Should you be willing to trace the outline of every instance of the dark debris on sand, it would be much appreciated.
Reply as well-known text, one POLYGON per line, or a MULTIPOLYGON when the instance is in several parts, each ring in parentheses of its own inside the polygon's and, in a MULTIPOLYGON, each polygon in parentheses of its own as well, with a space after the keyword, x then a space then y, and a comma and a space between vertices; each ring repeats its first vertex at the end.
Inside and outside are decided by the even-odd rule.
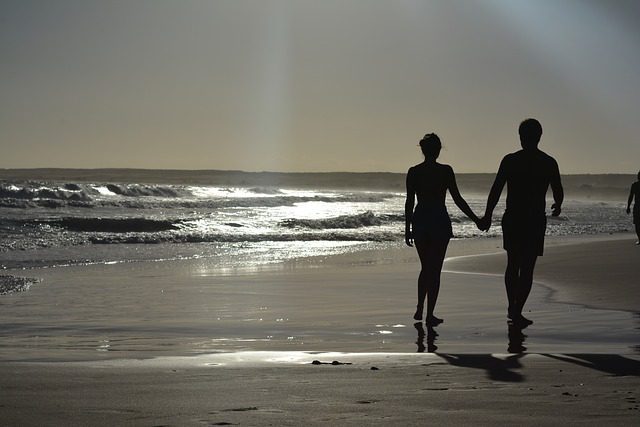
POLYGON ((331 362, 322 362, 318 360, 315 360, 311 362, 311 364, 316 365, 331 365, 335 366, 342 365, 350 365, 353 363, 347 362, 340 362, 335 360, 331 362))

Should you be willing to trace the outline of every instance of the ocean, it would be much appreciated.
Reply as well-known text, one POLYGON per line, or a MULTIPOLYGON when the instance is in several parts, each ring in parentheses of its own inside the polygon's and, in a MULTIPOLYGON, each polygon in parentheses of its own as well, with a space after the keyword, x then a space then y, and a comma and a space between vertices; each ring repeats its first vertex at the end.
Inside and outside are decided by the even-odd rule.
MULTIPOLYGON (((338 254, 402 244, 404 225, 404 174, 380 173, 252 173, 232 171, 80 170, 66 169, 0 170, 0 269, 9 270, 84 264, 206 258, 222 270, 278 263, 296 258, 338 254)), ((632 230, 631 220, 625 212, 628 187, 635 179, 632 175, 576 175, 564 177, 566 200, 560 218, 549 218, 548 235, 576 235, 625 232, 632 230)), ((463 195, 475 212, 482 215, 493 176, 489 174, 460 174, 457 179, 463 195)), ((504 201, 504 194, 494 217, 494 225, 488 233, 480 232, 448 198, 447 205, 453 224, 455 239, 478 239, 500 235, 499 217, 504 201)), ((21 279, 5 275, 0 285, 0 294, 28 290, 28 284, 21 279)))

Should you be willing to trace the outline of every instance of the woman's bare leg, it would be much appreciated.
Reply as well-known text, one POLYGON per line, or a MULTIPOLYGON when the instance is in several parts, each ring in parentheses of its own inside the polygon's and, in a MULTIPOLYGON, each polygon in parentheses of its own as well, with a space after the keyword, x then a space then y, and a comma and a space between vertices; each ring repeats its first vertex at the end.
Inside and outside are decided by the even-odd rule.
POLYGON ((434 316, 434 311, 438 298, 440 286, 440 278, 443 262, 445 257, 449 239, 431 239, 429 240, 416 240, 415 242, 422 267, 418 281, 418 299, 417 310, 414 319, 421 320, 423 312, 425 297, 427 301, 427 314, 426 319, 427 324, 437 324, 443 321, 434 316))

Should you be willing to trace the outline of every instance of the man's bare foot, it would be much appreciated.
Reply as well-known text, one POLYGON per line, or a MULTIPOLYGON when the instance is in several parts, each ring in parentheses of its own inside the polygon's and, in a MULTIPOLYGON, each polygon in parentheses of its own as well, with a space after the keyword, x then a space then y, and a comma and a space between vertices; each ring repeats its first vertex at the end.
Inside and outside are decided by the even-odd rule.
POLYGON ((435 316, 431 315, 433 316, 428 316, 426 320, 425 319, 425 324, 428 326, 436 326, 444 322, 444 320, 435 316))

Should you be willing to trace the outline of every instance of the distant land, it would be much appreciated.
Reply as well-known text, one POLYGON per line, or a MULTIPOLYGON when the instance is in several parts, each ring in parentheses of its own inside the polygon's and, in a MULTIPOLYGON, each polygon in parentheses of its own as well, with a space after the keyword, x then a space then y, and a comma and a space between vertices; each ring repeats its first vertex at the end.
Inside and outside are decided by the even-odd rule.
MULTIPOLYGON (((404 192, 405 180, 405 173, 377 172, 315 172, 311 173, 297 172, 248 172, 233 170, 172 170, 150 169, 76 169, 54 168, 35 168, 33 169, 0 169, 0 180, 12 182, 21 181, 34 181, 120 183, 168 184, 183 185, 206 185, 228 187, 251 187, 262 186, 286 188, 346 189, 382 190, 404 192)), ((563 175, 563 183, 568 198, 578 198, 626 201, 630 185, 637 179, 635 174, 577 174, 575 175, 563 175)), ((487 194, 496 174, 484 173, 461 173, 456 175, 460 190, 476 194, 487 194)))

